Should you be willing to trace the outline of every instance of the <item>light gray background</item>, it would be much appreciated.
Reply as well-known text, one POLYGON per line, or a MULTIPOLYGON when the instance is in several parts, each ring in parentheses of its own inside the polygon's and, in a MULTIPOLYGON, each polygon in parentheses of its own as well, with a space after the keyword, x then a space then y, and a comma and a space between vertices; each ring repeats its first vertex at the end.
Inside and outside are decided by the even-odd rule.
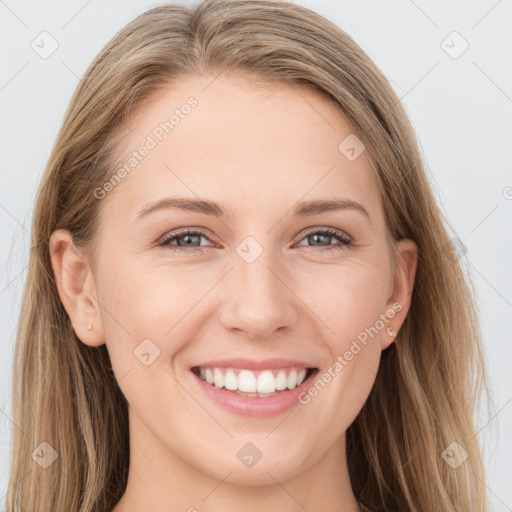
MULTIPOLYGON (((483 410, 478 421, 479 437, 484 447, 490 495, 496 511, 512 511, 512 405, 510 325, 512 314, 512 153, 512 1, 455 1, 397 0, 385 2, 371 1, 295 0, 300 4, 315 10, 337 24, 356 40, 388 78, 404 104, 416 131, 435 192, 458 237, 468 249, 465 255, 479 295, 479 308, 489 374, 495 402, 494 412, 489 416, 483 410), (470 45, 458 58, 449 57, 441 43, 456 30, 470 45)), ((68 103, 81 76, 99 51, 118 30, 140 13, 159 4, 140 0, 100 2, 96 0, 50 1, 45 2, 0 0, 0 103, 1 113, 0 162, 0 329, 0 510, 5 504, 11 436, 15 427, 11 419, 11 370, 17 320, 29 255, 31 214, 37 187, 68 103), (42 31, 48 31, 60 46, 48 59, 42 59, 30 46, 42 31)), ((455 52, 462 47, 462 41, 451 36, 446 42, 455 52)))

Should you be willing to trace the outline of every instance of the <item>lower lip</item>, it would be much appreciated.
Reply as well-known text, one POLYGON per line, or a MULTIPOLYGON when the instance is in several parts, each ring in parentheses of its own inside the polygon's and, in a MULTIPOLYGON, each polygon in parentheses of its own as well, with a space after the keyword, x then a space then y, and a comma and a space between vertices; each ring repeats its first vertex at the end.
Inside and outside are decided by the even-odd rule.
POLYGON ((209 398, 223 408, 233 413, 243 416, 257 417, 266 416, 273 416, 281 414, 299 404, 298 395, 310 386, 311 378, 319 371, 315 369, 305 381, 295 388, 291 390, 284 390, 273 396, 263 398, 257 397, 251 397, 240 395, 235 392, 229 391, 224 388, 218 388, 204 381, 192 372, 191 373, 209 398))

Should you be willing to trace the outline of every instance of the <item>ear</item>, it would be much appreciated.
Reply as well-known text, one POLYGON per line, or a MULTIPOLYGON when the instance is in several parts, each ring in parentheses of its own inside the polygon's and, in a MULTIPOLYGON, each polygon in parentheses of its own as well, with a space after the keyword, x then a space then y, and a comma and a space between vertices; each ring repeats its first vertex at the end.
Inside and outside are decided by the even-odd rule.
POLYGON ((394 340, 404 322, 410 307, 417 266, 418 254, 418 249, 416 243, 409 239, 402 239, 397 244, 397 262, 396 269, 393 276, 393 289, 386 305, 386 314, 389 319, 386 325, 381 341, 381 350, 386 349, 394 340))
POLYGON ((84 344, 91 346, 98 346, 104 344, 104 335, 98 301, 96 299, 94 279, 85 257, 78 252, 74 245, 71 233, 67 230, 60 229, 53 232, 50 238, 49 245, 51 261, 57 287, 60 299, 71 321, 75 333, 84 344))

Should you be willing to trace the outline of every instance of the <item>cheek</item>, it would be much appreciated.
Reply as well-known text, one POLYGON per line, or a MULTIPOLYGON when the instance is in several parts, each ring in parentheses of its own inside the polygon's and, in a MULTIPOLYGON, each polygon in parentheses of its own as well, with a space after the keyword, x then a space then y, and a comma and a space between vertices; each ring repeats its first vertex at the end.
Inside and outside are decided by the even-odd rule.
POLYGON ((329 355, 325 359, 325 364, 300 402, 308 407, 311 403, 311 411, 322 411, 327 423, 336 425, 335 432, 341 432, 346 430, 359 413, 372 389, 378 369, 381 352, 381 337, 386 328, 380 317, 385 311, 385 296, 386 288, 377 271, 358 266, 345 266, 337 275, 336 279, 324 282, 323 290, 318 289, 315 296, 310 296, 313 302, 307 302, 314 311, 320 311, 319 315, 329 328, 322 328, 319 343, 325 347, 329 355))
POLYGON ((207 292, 225 274, 225 269, 205 262, 187 266, 183 263, 172 263, 153 260, 147 261, 143 258, 124 258, 118 257, 115 266, 104 264, 101 268, 100 290, 106 343, 114 371, 119 379, 129 371, 131 380, 136 378, 151 388, 158 372, 147 371, 144 360, 155 361, 150 363, 151 369, 164 370, 194 338, 203 324, 202 319, 214 315, 217 308, 222 305, 215 301, 215 294, 207 292))
POLYGON ((380 314, 384 313, 387 297, 389 275, 382 266, 362 259, 358 260, 354 258, 335 265, 321 265, 307 272, 301 272, 301 290, 298 296, 306 298, 306 303, 323 323, 325 327, 325 339, 330 340, 329 344, 333 351, 344 352, 348 343, 366 329, 374 325, 380 314))
POLYGON ((312 392, 317 398, 320 409, 329 410, 334 423, 340 425, 354 418, 362 407, 372 388, 378 368, 381 351, 380 341, 387 325, 380 317, 386 312, 389 272, 386 272, 384 264, 354 260, 329 268, 317 269, 308 289, 308 304, 322 320, 326 327, 322 327, 319 341, 324 344, 329 353, 328 362, 316 378, 317 385, 312 392), (340 407, 333 408, 332 403, 338 403, 340 407))
POLYGON ((111 269, 101 272, 104 277, 101 281, 101 295, 106 309, 110 308, 111 315, 106 314, 108 327, 116 331, 120 329, 139 335, 152 335, 159 338, 172 326, 173 320, 177 315, 177 310, 182 308, 184 300, 189 295, 191 282, 179 269, 169 268, 165 269, 153 266, 147 265, 142 261, 132 260, 119 258, 111 269))
POLYGON ((173 274, 168 271, 167 276, 150 271, 142 265, 132 264, 119 258, 114 265, 109 265, 105 262, 99 269, 98 301, 101 305, 101 314, 106 343, 114 370, 119 377, 131 369, 144 368, 142 361, 149 356, 140 357, 149 352, 151 360, 161 361, 174 351, 171 333, 164 337, 177 321, 177 315, 181 309, 180 295, 182 291, 172 278, 173 274), (166 343, 161 342, 165 339, 166 343))

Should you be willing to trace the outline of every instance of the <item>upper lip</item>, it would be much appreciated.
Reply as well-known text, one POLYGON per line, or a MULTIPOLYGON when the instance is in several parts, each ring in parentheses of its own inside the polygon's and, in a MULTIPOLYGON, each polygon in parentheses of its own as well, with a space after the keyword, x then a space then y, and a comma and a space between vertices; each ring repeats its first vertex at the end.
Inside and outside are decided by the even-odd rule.
POLYGON ((254 370, 256 371, 268 369, 274 369, 291 367, 308 368, 316 368, 310 364, 299 361, 287 359, 268 359, 259 361, 240 358, 233 358, 231 359, 226 359, 211 361, 206 361, 196 365, 194 365, 190 368, 200 367, 236 368, 254 370))

